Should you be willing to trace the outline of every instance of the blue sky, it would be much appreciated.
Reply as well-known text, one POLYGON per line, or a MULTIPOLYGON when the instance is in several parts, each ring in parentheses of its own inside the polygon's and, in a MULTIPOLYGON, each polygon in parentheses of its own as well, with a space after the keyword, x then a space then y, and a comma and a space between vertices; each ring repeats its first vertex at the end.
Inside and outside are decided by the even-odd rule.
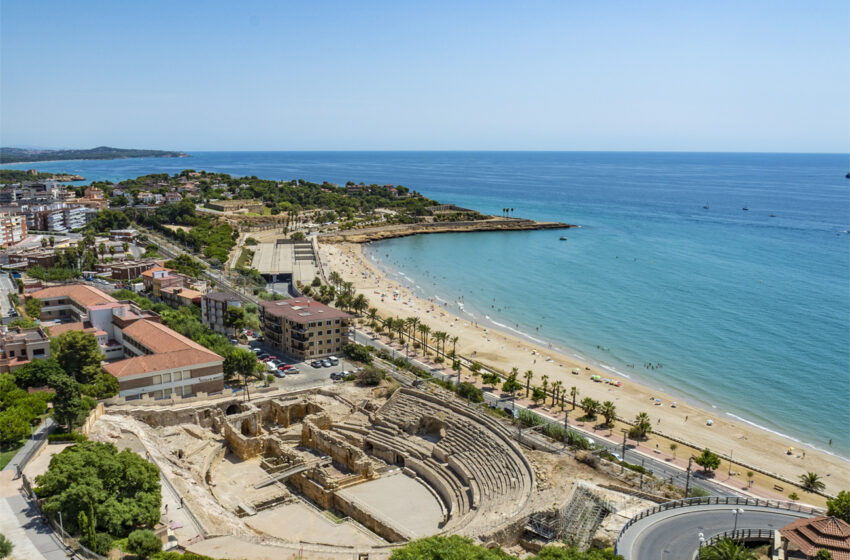
POLYGON ((847 1, 569 2, 565 1, 343 2, 96 2, 2 0, 0 7, 0 144, 60 147, 114 146, 193 150, 625 150, 847 152, 850 141, 850 8, 847 1))

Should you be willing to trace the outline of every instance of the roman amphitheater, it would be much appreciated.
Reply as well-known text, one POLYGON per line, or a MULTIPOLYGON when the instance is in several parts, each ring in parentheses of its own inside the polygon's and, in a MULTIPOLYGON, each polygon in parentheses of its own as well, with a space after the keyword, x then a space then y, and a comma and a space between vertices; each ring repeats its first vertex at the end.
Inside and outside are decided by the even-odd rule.
POLYGON ((462 534, 521 553, 555 540, 610 545, 626 519, 650 503, 621 491, 625 483, 566 454, 521 448, 513 438, 511 425, 443 392, 403 387, 370 389, 344 385, 293 393, 259 396, 249 402, 231 398, 173 407, 112 408, 94 424, 90 438, 114 443, 145 454, 163 470, 163 496, 173 496, 182 507, 165 510, 172 522, 172 540, 192 551, 222 558, 329 558, 386 559, 395 547, 415 538, 438 534, 462 534))

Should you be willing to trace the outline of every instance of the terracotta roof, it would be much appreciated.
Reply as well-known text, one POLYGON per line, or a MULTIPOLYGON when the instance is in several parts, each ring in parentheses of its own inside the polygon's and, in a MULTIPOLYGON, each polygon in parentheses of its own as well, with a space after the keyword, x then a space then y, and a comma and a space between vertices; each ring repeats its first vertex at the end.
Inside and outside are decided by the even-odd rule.
POLYGON ((33 292, 29 296, 34 297, 40 300, 67 297, 84 307, 88 307, 106 302, 113 303, 118 301, 114 298, 90 286, 82 284, 71 284, 46 288, 33 292))
POLYGON ((161 291, 165 293, 174 294, 175 292, 179 292, 175 295, 188 299, 192 300, 203 297, 203 293, 188 288, 180 287, 170 287, 168 288, 163 288, 161 291))
POLYGON ((800 519, 780 529, 781 535, 809 557, 813 557, 821 550, 827 550, 832 554, 833 560, 850 560, 850 525, 842 520, 835 517, 821 517, 800 519))
POLYGON ((299 323, 308 323, 313 321, 330 319, 345 318, 349 318, 351 315, 306 297, 277 301, 263 301, 261 304, 265 314, 274 316, 283 317, 299 323))
POLYGON ((170 369, 208 363, 222 362, 223 358, 217 354, 161 324, 143 320, 139 320, 123 329, 123 333, 136 340, 151 350, 154 354, 135 357, 122 360, 104 366, 107 372, 116 377, 120 377, 148 373, 170 369))
POLYGON ((82 322, 75 322, 71 323, 68 323, 50 326, 49 327, 49 332, 51 337, 57 337, 62 334, 69 331, 83 331, 85 327, 82 322))
POLYGON ((208 350, 185 349, 176 351, 135 357, 111 363, 104 366, 106 371, 117 378, 146 373, 151 373, 175 368, 184 367, 207 363, 222 362, 223 358, 208 350))
POLYGON ((162 271, 175 272, 174 270, 160 266, 156 266, 146 271, 142 272, 142 276, 151 277, 153 277, 153 273, 155 272, 162 271))

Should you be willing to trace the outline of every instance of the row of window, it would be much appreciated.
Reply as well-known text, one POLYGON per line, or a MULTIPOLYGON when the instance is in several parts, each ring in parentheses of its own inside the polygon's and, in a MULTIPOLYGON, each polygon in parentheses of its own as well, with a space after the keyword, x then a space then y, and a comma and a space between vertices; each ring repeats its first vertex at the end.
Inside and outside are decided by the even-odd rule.
MULTIPOLYGON (((317 341, 316 345, 321 346, 322 346, 324 341, 321 340, 317 341)), ((332 339, 327 339, 326 344, 330 345, 330 344, 334 343, 332 339)), ((336 343, 340 343, 341 338, 336 338, 336 343)), ((310 345, 311 346, 315 345, 314 344, 311 340, 310 345)))
POLYGON ((154 385, 169 383, 173 381, 179 381, 191 378, 191 371, 182 371, 180 372, 170 373, 158 375, 154 375, 151 379, 151 384, 154 385))

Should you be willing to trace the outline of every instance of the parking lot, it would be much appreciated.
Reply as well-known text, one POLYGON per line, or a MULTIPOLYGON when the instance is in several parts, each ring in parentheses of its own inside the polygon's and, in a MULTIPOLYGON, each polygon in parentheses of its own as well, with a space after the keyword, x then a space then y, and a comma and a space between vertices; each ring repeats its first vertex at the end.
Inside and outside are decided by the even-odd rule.
POLYGON ((354 364, 347 360, 342 355, 336 356, 338 363, 329 367, 313 367, 309 361, 305 362, 294 361, 273 348, 249 336, 249 344, 240 344, 236 346, 253 351, 260 350, 259 356, 263 357, 267 356, 275 357, 278 365, 289 365, 293 368, 278 374, 284 377, 275 377, 274 384, 283 389, 293 390, 333 383, 332 374, 354 369, 354 364))

